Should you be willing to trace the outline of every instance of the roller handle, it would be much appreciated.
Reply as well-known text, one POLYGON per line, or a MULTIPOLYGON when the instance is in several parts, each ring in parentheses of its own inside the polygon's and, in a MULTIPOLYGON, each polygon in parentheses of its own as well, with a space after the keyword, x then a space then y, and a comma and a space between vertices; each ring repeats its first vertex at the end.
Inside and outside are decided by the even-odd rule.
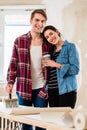
POLYGON ((11 93, 10 95, 9 93, 9 99, 13 98, 12 97, 11 93))

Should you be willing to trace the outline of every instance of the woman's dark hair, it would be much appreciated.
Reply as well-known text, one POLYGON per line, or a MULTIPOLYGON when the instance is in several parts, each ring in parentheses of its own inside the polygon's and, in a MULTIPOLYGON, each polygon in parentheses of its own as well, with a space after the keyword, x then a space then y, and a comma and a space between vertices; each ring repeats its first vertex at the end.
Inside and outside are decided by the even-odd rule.
POLYGON ((57 28, 51 25, 46 25, 48 26, 45 26, 42 32, 43 37, 44 36, 44 32, 50 29, 56 32, 58 32, 59 37, 61 37, 61 35, 57 28))
MULTIPOLYGON (((51 25, 47 25, 49 26, 45 26, 41 34, 43 38, 44 43, 48 44, 46 43, 50 44, 47 40, 44 35, 44 32, 48 30, 49 29, 54 30, 52 31, 58 32, 59 37, 60 36, 60 32, 53 26, 51 25)), ((49 54, 51 54, 51 56, 55 48, 55 47, 56 46, 51 44, 52 47, 50 51, 49 50, 49 54)))

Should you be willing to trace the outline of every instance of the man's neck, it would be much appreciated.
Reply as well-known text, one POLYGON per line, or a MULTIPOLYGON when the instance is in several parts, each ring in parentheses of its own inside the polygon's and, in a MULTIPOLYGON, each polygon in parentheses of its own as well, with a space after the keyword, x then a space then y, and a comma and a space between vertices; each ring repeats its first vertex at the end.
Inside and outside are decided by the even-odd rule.
POLYGON ((32 31, 31 32, 32 39, 31 44, 34 45, 41 45, 42 44, 42 40, 41 35, 40 33, 36 33, 32 31))
POLYGON ((34 32, 31 30, 32 41, 33 40, 40 39, 41 37, 41 33, 38 33, 34 32))

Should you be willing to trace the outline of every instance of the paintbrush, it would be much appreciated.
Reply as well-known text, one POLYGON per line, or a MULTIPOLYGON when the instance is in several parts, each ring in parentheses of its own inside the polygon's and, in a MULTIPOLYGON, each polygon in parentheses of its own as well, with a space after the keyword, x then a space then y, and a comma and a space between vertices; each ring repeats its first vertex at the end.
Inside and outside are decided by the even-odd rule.
POLYGON ((6 109, 7 108, 13 108, 18 107, 18 99, 16 98, 12 98, 12 94, 9 94, 9 98, 4 98, 3 102, 6 109))

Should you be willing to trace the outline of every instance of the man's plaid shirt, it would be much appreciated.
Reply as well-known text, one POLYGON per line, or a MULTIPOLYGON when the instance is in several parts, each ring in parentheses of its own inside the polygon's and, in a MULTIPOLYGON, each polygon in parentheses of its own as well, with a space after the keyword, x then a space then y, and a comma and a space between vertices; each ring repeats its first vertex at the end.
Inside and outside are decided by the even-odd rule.
MULTIPOLYGON (((13 51, 12 56, 8 70, 7 77, 8 84, 14 84, 16 80, 16 92, 18 92, 22 98, 25 98, 27 100, 31 100, 32 94, 32 82, 31 73, 31 69, 30 65, 31 67, 30 54, 30 48, 31 42, 32 36, 31 38, 31 34, 30 32, 28 33, 23 35, 17 38, 16 39, 14 43, 13 51)), ((50 47, 50 45, 45 42, 43 42, 42 47, 42 55, 49 53, 50 47)), ((46 84, 45 84, 39 93, 39 96, 43 98, 47 98, 47 92, 45 88, 46 84)), ((46 80, 47 83, 47 73, 46 68, 42 68, 43 75, 46 80)))

